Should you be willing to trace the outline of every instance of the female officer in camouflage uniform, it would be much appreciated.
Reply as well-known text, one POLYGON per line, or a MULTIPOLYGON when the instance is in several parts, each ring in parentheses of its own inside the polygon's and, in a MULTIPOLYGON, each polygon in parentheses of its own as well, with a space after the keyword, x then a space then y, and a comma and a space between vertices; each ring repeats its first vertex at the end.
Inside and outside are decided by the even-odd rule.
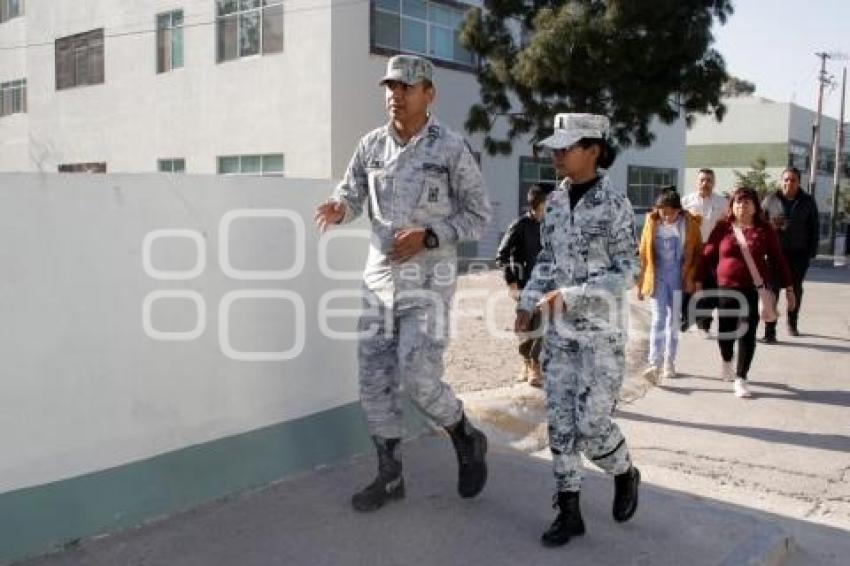
POLYGON ((560 114, 555 117, 555 133, 540 144, 552 151, 555 168, 564 181, 547 199, 541 231, 542 249, 532 276, 523 292, 517 308, 516 331, 526 331, 534 309, 540 309, 549 319, 542 359, 547 405, 549 438, 557 490, 555 503, 560 513, 541 539, 545 546, 562 546, 573 536, 584 534, 584 524, 580 512, 581 454, 615 477, 614 518, 620 522, 628 520, 636 511, 640 474, 632 465, 625 439, 611 416, 624 373, 627 310, 626 291, 632 284, 636 258, 633 211, 624 193, 613 188, 604 170, 614 161, 614 150, 605 139, 609 125, 607 117, 588 114, 560 114))

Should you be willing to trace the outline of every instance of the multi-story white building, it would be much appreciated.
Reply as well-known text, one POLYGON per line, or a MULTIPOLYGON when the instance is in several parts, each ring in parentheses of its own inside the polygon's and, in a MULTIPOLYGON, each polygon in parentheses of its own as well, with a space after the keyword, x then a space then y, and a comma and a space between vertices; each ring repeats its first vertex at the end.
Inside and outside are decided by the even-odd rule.
MULTIPOLYGON (((133 2, 90 0, 83 5, 73 0, 0 0, 4 20, 0 25, 0 82, 3 86, 3 114, 0 118, 0 171, 57 172, 182 172, 197 174, 271 174, 331 180, 341 178, 357 139, 384 120, 382 94, 377 83, 389 55, 403 51, 427 55, 437 64, 437 116, 449 126, 461 131, 469 106, 478 99, 475 59, 459 45, 457 29, 469 4, 448 0, 142 0, 133 2)), ((638 208, 648 205, 659 185, 682 185, 685 127, 682 120, 670 126, 656 126, 657 141, 649 149, 624 151, 610 172, 614 184, 626 188, 638 208)), ((476 254, 491 258, 502 229, 518 213, 528 184, 553 178, 553 169, 533 156, 527 143, 516 143, 513 156, 493 158, 483 154, 481 164, 495 207, 494 222, 476 254)), ((480 149, 480 139, 469 138, 473 149, 480 149)))

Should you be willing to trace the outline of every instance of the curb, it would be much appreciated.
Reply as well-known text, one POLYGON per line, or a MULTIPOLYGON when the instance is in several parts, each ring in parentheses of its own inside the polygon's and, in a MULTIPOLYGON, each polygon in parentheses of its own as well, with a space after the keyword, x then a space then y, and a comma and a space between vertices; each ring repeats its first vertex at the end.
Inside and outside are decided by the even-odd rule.
POLYGON ((739 545, 721 562, 719 566, 781 566, 793 551, 794 539, 774 524, 766 527, 747 541, 739 545))

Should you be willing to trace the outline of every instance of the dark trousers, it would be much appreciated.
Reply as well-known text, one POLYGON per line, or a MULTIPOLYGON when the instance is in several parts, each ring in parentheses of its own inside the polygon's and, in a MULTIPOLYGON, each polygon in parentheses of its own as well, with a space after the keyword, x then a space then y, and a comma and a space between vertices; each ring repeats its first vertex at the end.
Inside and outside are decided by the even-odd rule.
MULTIPOLYGON (((542 334, 535 338, 530 338, 524 341, 519 344, 519 352, 524 359, 538 361, 542 347, 543 341, 542 334)), ((541 317, 540 310, 535 309, 530 322, 529 332, 538 333, 541 323, 541 317)))
MULTIPOLYGON (((696 324, 700 329, 707 331, 710 329, 713 319, 713 315, 703 316, 690 316, 690 311, 693 295, 684 293, 682 303, 681 329, 684 333, 692 324, 696 324)), ((715 296, 704 296, 697 299, 696 308, 710 311, 718 308, 718 298, 715 296)), ((715 275, 711 271, 702 282, 704 291, 711 291, 717 289, 717 285, 715 275)))
POLYGON ((722 359, 726 362, 731 362, 734 356, 734 347, 736 338, 730 336, 737 333, 738 351, 736 376, 746 380, 753 359, 756 345, 756 331, 759 320, 759 300, 757 290, 753 287, 748 289, 734 289, 744 296, 745 306, 741 303, 740 296, 718 296, 719 322, 719 346, 722 359), (744 306, 748 307, 746 315, 727 313, 721 313, 725 310, 731 310, 740 311, 744 306))
MULTIPOLYGON (((793 290, 796 298, 796 305, 793 311, 788 310, 788 325, 796 329, 803 293, 803 281, 810 264, 810 259, 806 251, 792 251, 784 250, 783 253, 785 259, 791 273, 793 290)), ((778 296, 781 288, 777 282, 774 282, 773 289, 774 293, 778 296)))

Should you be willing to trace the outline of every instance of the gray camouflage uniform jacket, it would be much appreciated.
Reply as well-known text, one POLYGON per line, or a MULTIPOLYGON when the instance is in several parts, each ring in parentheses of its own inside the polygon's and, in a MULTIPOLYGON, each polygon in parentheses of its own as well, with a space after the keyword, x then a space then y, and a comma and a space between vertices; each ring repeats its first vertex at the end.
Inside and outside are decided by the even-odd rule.
POLYGON ((532 311, 541 294, 559 288, 566 306, 565 312, 550 325, 546 337, 555 344, 606 338, 613 335, 624 341, 627 322, 627 301, 624 292, 633 285, 637 266, 633 210, 626 196, 613 188, 607 176, 603 174, 596 186, 590 189, 571 212, 569 198, 569 183, 565 182, 547 198, 544 219, 541 226, 541 251, 530 281, 524 289, 517 310, 532 311))
POLYGON ((346 212, 341 223, 348 223, 361 214, 366 206, 371 222, 372 230, 369 255, 364 273, 364 284, 386 304, 398 304, 398 292, 432 289, 449 299, 454 289, 456 274, 456 245, 459 240, 478 240, 491 216, 491 208, 480 170, 463 138, 458 134, 445 128, 432 115, 425 126, 406 144, 402 144, 391 125, 385 125, 367 134, 360 140, 343 179, 334 193, 334 199, 345 204, 346 212), (424 250, 404 263, 391 262, 388 256, 396 232, 404 227, 430 227, 439 237, 439 248, 424 250))

